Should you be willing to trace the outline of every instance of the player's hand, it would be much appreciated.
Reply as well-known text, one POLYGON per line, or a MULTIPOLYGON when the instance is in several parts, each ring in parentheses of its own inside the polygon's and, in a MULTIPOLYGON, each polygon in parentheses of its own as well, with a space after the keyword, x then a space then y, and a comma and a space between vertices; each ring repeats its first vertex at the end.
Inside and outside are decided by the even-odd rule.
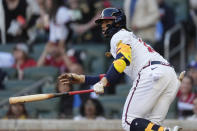
POLYGON ((101 82, 97 82, 99 83, 96 83, 93 87, 95 93, 98 94, 103 94, 104 92, 104 86, 101 82))
POLYGON ((65 84, 81 84, 85 82, 85 76, 84 75, 80 75, 73 73, 67 73, 63 74, 58 77, 58 81, 64 85, 65 84))

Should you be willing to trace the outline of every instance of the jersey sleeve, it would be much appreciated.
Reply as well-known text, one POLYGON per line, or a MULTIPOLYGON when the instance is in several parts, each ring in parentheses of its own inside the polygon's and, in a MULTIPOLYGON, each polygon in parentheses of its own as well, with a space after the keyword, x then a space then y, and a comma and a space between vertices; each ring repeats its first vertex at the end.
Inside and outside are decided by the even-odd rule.
POLYGON ((130 45, 132 35, 128 32, 126 31, 120 31, 114 35, 111 40, 110 43, 111 48, 110 51, 114 58, 116 58, 117 52, 118 54, 117 50, 121 47, 118 48, 118 46, 122 45, 121 46, 124 44, 127 45, 131 47, 131 43, 130 45), (123 44, 120 44, 121 43, 123 44))
POLYGON ((121 63, 124 61, 126 65, 126 66, 130 65, 132 58, 132 54, 131 43, 130 45, 132 36, 128 31, 121 31, 119 32, 112 37, 111 44, 111 52, 115 59, 117 59, 113 62, 118 64, 116 65, 119 65, 120 64, 120 60, 122 61, 121 63))
MULTIPOLYGON (((88 85, 93 85, 98 82, 104 77, 105 77, 106 74, 101 74, 98 76, 90 76, 86 75, 85 78, 85 84, 88 85)), ((109 86, 109 83, 106 85, 109 86)))
POLYGON ((129 66, 131 62, 131 45, 129 43, 129 37, 127 31, 119 31, 119 32, 115 34, 112 38, 111 43, 111 52, 113 56, 115 59, 108 70, 106 74, 106 77, 108 81, 110 84, 115 82, 122 74, 127 66, 129 66))

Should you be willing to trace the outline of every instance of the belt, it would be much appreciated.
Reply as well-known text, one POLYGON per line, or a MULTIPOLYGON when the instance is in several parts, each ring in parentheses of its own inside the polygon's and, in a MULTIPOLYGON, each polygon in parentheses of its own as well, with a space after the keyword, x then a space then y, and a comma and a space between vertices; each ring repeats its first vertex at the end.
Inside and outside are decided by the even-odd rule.
POLYGON ((172 67, 173 66, 168 63, 163 62, 159 61, 151 61, 150 64, 151 65, 159 64, 172 67))
POLYGON ((172 66, 168 63, 163 62, 159 61, 149 61, 148 65, 146 65, 140 69, 140 72, 139 70, 138 74, 144 69, 152 65, 158 64, 171 67, 173 68, 173 66, 172 66))

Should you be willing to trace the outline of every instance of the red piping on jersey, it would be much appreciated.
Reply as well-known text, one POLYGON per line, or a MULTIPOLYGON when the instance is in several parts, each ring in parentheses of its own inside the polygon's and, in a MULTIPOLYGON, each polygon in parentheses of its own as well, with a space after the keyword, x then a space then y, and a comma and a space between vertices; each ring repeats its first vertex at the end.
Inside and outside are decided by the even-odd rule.
POLYGON ((140 76, 140 74, 138 74, 138 77, 135 88, 134 89, 128 104, 127 107, 126 113, 125 116, 125 121, 129 126, 130 124, 127 120, 127 115, 129 106, 135 91, 136 91, 136 88, 139 82, 140 76))

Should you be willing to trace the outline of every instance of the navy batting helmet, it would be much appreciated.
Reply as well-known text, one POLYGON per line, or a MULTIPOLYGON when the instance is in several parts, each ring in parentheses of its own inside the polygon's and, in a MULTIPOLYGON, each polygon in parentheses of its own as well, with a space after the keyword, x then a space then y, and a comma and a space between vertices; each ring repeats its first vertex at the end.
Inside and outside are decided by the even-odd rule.
POLYGON ((113 23, 106 26, 108 26, 108 27, 106 31, 105 32, 106 37, 110 37, 112 36, 121 29, 124 28, 126 28, 126 17, 123 11, 119 9, 113 8, 105 8, 102 12, 100 18, 95 21, 95 23, 100 25, 101 24, 103 20, 113 20, 113 23))

